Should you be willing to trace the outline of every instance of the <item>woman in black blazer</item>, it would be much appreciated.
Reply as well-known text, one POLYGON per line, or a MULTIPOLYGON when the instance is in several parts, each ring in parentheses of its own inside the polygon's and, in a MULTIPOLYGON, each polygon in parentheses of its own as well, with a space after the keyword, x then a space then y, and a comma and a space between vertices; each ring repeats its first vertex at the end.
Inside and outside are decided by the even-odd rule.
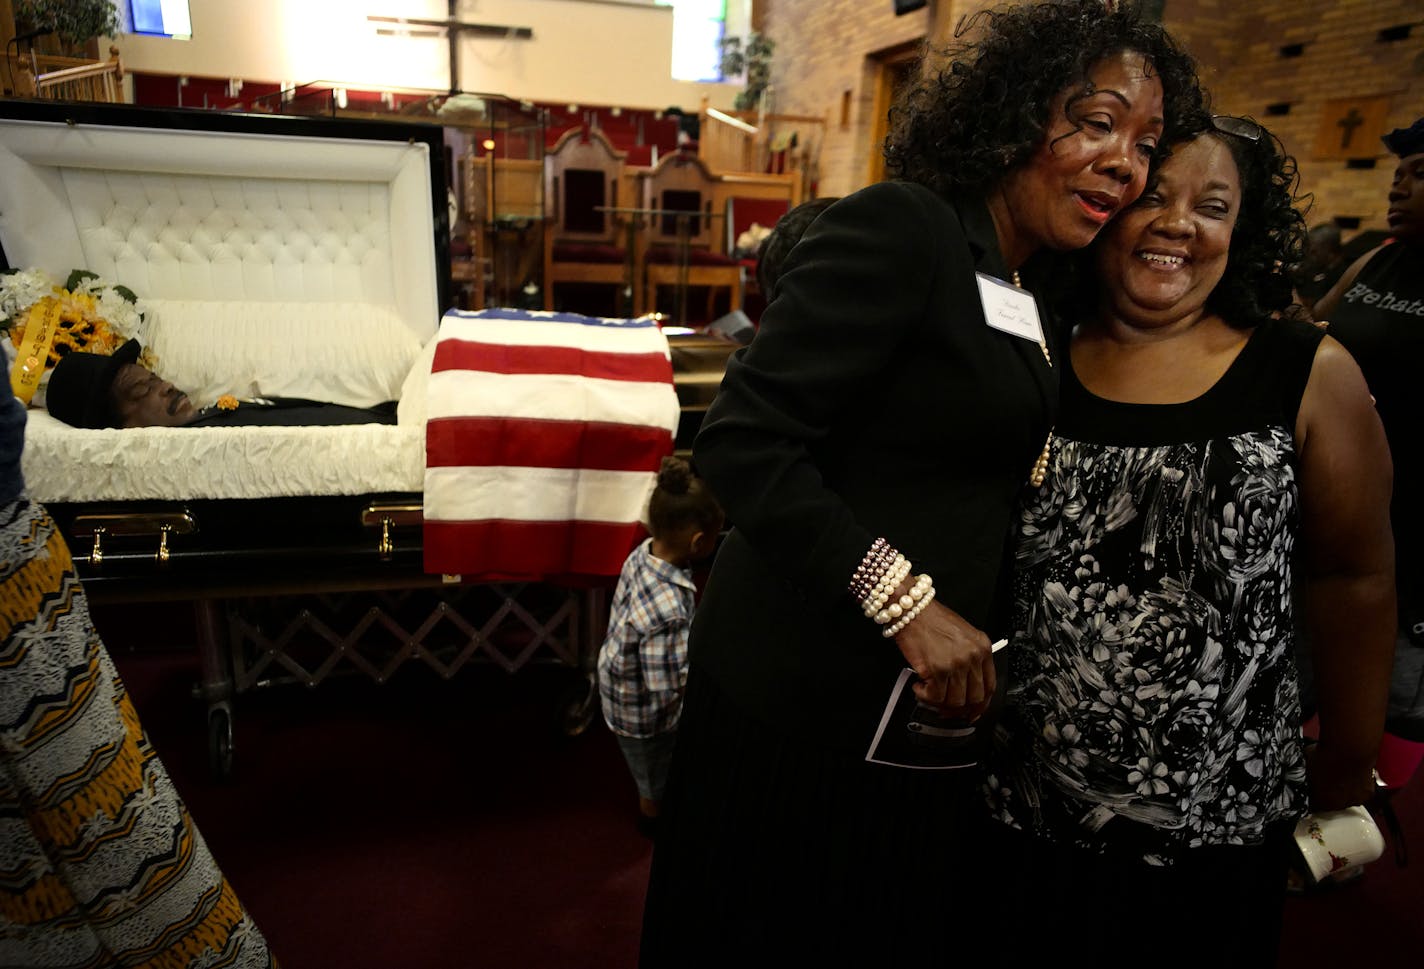
POLYGON ((641 957, 643 967, 723 964, 743 953, 795 964, 899 965, 981 952, 981 860, 975 858, 972 770, 973 755, 958 740, 988 705, 996 684, 990 642, 1006 633, 1008 539, 1014 499, 1037 465, 1053 424, 1057 397, 1054 342, 1017 273, 1034 252, 1087 246, 1107 220, 1141 193, 1155 149, 1202 101, 1191 62, 1159 27, 1093 0, 1012 8, 984 15, 984 33, 898 107, 885 155, 896 180, 855 192, 822 212, 790 254, 757 336, 731 363, 695 445, 694 459, 735 525, 719 553, 691 633, 691 673, 649 889, 641 957), (881 720, 905 668, 915 671, 899 719, 881 720))

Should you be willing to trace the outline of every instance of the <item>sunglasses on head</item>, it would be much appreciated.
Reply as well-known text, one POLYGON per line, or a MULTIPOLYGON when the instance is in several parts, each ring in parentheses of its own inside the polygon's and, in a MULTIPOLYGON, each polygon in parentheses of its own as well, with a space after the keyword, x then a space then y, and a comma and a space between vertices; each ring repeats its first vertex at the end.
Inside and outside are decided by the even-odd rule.
POLYGON ((1216 115, 1211 118, 1211 124, 1217 131, 1245 139, 1251 142, 1255 142, 1261 139, 1265 129, 1258 123, 1247 118, 1225 115, 1216 115))

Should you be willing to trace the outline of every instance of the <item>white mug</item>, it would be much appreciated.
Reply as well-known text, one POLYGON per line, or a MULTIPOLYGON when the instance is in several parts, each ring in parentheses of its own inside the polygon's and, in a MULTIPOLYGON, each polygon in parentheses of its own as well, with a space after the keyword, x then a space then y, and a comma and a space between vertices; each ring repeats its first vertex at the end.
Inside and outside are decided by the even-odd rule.
POLYGON ((1357 805, 1341 810, 1308 814, 1297 823, 1294 835, 1313 881, 1319 882, 1336 871, 1370 862, 1380 857, 1384 849, 1384 838, 1368 810, 1362 806, 1357 805))

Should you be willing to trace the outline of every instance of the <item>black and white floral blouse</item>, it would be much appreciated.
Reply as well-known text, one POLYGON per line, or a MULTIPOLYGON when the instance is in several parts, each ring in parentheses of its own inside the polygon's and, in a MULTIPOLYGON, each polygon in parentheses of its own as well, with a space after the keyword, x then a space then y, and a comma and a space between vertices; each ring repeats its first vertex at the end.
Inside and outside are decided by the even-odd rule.
POLYGON ((1293 425, 1321 333, 1307 324, 1275 322, 1259 326, 1218 384, 1194 401, 1173 405, 1124 404, 1094 397, 1064 365, 1060 422, 1048 480, 1026 491, 1019 520, 1014 637, 1009 649, 1010 687, 985 785, 992 809, 1002 821, 1049 839, 1164 865, 1199 845, 1260 843, 1267 825, 1303 814, 1306 796, 1292 612, 1292 553, 1300 521, 1293 425))

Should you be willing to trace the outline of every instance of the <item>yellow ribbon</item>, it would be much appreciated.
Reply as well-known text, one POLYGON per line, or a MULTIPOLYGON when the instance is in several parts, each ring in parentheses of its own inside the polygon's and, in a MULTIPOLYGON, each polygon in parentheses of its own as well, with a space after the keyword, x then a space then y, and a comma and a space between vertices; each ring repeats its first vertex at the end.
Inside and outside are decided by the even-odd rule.
POLYGON ((50 297, 31 309, 24 336, 19 347, 16 361, 11 372, 11 384, 16 397, 28 405, 36 392, 45 371, 50 351, 59 331, 63 308, 60 300, 50 297), (43 306, 43 313, 38 312, 43 306))

